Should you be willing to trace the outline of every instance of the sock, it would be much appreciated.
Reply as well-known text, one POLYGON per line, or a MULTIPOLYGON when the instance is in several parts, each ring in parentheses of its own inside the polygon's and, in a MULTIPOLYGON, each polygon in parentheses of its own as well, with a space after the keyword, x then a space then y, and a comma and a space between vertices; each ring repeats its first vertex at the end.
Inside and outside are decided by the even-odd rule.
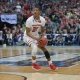
POLYGON ((47 62, 50 64, 48 65, 52 64, 52 61, 51 60, 47 62))
POLYGON ((32 63, 36 63, 36 60, 32 60, 32 63))

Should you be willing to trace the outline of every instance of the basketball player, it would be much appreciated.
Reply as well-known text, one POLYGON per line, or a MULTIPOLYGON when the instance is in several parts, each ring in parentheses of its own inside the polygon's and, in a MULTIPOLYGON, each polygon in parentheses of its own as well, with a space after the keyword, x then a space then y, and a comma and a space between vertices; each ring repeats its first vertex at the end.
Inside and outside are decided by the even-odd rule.
POLYGON ((52 64, 52 63, 49 52, 48 51, 45 47, 40 47, 42 46, 38 45, 38 40, 39 42, 40 38, 45 37, 45 23, 46 23, 45 19, 41 16, 40 15, 40 11, 39 7, 35 7, 33 10, 33 15, 27 19, 26 24, 26 29, 24 33, 24 42, 28 44, 30 47, 31 45, 32 50, 31 55, 32 53, 32 68, 34 68, 36 70, 40 70, 41 68, 41 66, 40 65, 36 63, 36 57, 37 49, 39 48, 43 51, 46 58, 48 62, 49 66, 50 69, 55 70, 56 68, 56 66, 52 64))

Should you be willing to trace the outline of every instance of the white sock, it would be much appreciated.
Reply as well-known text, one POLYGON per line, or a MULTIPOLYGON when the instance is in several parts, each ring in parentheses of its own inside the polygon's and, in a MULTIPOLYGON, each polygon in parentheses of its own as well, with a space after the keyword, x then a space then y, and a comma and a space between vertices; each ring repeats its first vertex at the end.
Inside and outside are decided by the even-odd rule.
POLYGON ((51 60, 47 62, 50 64, 48 65, 52 64, 52 61, 51 60))
POLYGON ((36 60, 32 60, 32 63, 36 63, 36 60))

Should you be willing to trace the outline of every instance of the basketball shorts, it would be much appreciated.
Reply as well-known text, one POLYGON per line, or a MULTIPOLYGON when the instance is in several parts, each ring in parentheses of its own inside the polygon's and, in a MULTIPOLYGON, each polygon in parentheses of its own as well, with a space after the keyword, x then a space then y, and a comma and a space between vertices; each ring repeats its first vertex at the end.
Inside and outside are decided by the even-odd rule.
POLYGON ((33 44, 37 45, 37 40, 35 40, 28 36, 24 36, 23 39, 23 40, 27 45, 31 46, 33 44))

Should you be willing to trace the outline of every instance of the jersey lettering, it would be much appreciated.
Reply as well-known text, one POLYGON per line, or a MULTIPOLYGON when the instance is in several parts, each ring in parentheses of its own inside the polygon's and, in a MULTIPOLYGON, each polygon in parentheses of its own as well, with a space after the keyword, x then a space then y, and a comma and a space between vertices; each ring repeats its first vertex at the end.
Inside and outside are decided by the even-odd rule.
POLYGON ((33 28, 32 32, 36 32, 38 28, 39 27, 33 27, 33 28))

